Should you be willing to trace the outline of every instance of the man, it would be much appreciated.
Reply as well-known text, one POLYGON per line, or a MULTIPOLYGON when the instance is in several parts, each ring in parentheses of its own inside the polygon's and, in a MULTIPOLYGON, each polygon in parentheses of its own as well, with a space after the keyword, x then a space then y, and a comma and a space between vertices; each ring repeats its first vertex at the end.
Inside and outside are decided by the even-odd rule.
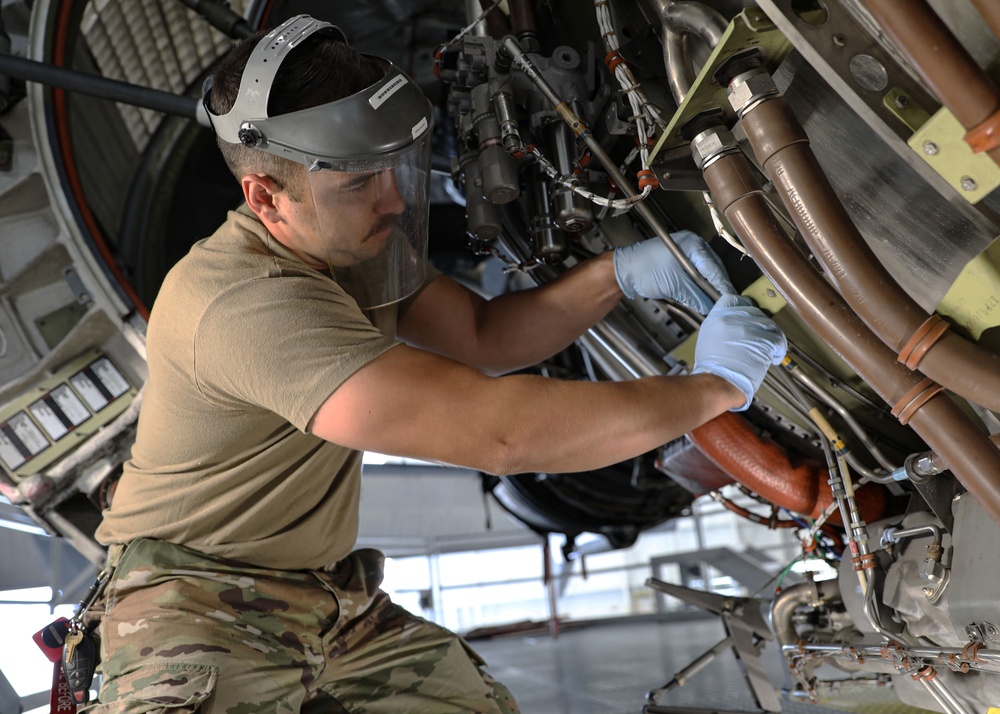
MULTIPOLYGON (((246 204, 170 271, 154 307, 148 330, 149 374, 135 447, 98 535, 110 547, 111 576, 101 628, 104 681, 97 712, 159 710, 159 705, 214 714, 256 712, 516 712, 511 695, 483 670, 484 663, 460 638, 397 607, 380 591, 381 554, 352 550, 357 533, 361 451, 370 450, 458 465, 498 474, 536 471, 569 472, 594 469, 649 451, 729 409, 743 409, 786 344, 779 330, 745 300, 728 294, 714 307, 657 240, 607 253, 574 268, 549 285, 484 301, 444 276, 424 274, 430 105, 411 81, 388 63, 358 55, 333 26, 300 16, 238 45, 218 67, 207 104, 220 147, 244 191, 246 204), (581 384, 508 373, 557 353, 614 307, 623 294, 682 300, 706 312, 692 376, 581 384)), ((693 233, 676 236, 722 292, 733 292, 717 259, 693 233)))

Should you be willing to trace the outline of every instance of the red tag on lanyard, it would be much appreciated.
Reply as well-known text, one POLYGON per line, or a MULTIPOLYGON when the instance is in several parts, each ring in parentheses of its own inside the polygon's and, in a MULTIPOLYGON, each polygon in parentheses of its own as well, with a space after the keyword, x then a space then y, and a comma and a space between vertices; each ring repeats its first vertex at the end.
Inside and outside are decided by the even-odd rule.
POLYGON ((36 633, 32 637, 48 660, 54 663, 53 681, 50 696, 50 714, 76 714, 76 703, 72 692, 69 687, 62 665, 62 655, 65 637, 69 629, 69 621, 65 618, 60 618, 36 633))
POLYGON ((73 693, 70 689, 66 676, 60 661, 54 664, 53 682, 50 697, 50 714, 76 714, 77 708, 73 693))

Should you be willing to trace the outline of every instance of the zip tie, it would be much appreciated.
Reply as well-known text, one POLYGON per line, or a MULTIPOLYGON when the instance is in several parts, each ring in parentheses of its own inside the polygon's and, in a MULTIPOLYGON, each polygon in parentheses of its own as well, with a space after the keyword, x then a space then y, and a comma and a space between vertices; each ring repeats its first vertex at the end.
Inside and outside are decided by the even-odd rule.
POLYGON ((932 398, 942 391, 943 387, 926 377, 904 395, 891 410, 891 414, 898 419, 902 425, 906 425, 915 413, 932 398))
POLYGON ((933 314, 927 318, 902 347, 897 358, 898 362, 903 364, 911 370, 915 370, 922 359, 944 333, 950 328, 950 324, 937 314, 933 314))

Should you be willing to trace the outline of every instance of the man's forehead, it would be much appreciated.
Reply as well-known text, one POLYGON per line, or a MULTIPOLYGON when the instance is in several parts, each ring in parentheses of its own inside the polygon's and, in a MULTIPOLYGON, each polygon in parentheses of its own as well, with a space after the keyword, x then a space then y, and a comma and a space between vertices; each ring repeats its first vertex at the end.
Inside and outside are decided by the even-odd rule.
POLYGON ((347 188, 361 185, 369 181, 375 176, 385 173, 386 170, 378 171, 348 172, 328 170, 323 170, 312 174, 314 176, 318 175, 325 184, 332 187, 340 187, 347 188))

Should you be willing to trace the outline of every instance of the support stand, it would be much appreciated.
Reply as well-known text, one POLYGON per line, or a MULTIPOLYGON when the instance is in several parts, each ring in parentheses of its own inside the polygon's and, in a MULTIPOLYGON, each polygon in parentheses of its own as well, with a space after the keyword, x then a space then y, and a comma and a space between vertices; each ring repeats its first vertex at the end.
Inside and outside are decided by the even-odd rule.
POLYGON ((781 711, 781 704, 765 670, 760 654, 766 641, 774 638, 761 613, 761 605, 768 601, 762 599, 725 596, 685 587, 650 578, 646 582, 647 586, 682 600, 721 617, 727 634, 725 638, 697 658, 663 686, 646 693, 649 704, 643 710, 643 714, 737 714, 714 709, 700 709, 658 706, 653 701, 662 693, 683 685, 722 653, 731 648, 739 661, 758 707, 760 711, 776 713, 781 711))

